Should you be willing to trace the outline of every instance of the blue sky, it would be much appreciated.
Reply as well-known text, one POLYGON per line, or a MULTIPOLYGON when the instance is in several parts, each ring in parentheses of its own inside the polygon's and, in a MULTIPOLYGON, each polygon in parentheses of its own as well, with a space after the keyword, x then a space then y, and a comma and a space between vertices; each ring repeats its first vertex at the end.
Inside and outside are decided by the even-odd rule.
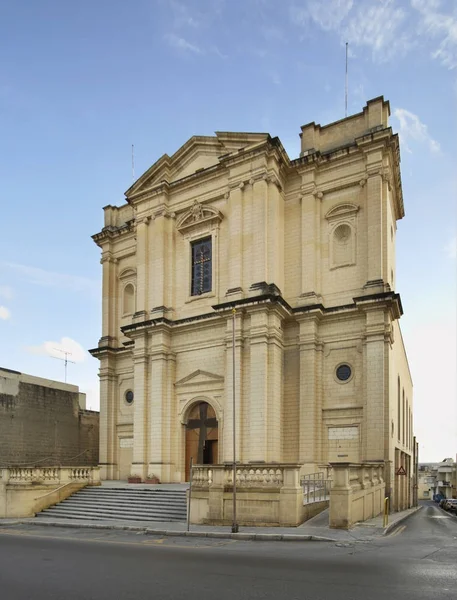
POLYGON ((415 386, 415 429, 420 441, 421 460, 439 460, 457 453, 456 350, 456 196, 457 4, 452 0, 187 0, 82 0, 75 2, 25 0, 0 4, 0 172, 1 186, 0 287, 0 365, 49 378, 63 379, 63 363, 52 358, 53 348, 69 349, 76 364, 68 365, 69 380, 87 391, 90 407, 98 408, 98 362, 84 350, 96 346, 101 332, 101 312, 99 251, 89 236, 102 228, 102 206, 123 203, 123 193, 132 183, 130 144, 134 144, 137 177, 165 152, 172 154, 193 134, 210 135, 217 130, 266 131, 279 136, 292 159, 298 156, 300 125, 313 121, 323 124, 344 117, 344 42, 349 41, 349 113, 359 112, 367 100, 382 94, 391 103, 393 127, 401 136, 403 189, 407 217, 399 222, 397 284, 406 313, 401 321, 415 386))

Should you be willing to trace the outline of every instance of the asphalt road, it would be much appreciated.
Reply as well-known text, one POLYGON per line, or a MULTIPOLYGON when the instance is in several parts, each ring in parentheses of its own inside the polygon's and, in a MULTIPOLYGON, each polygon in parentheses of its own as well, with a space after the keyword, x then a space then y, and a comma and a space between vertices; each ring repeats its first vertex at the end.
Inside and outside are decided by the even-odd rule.
POLYGON ((321 542, 251 542, 172 537, 164 538, 125 532, 79 530, 28 525, 0 527, 0 596, 2 600, 101 600, 192 599, 242 600, 246 599, 355 600, 440 600, 457 598, 457 518, 450 516, 433 503, 429 503, 388 536, 369 541, 340 544, 321 542))

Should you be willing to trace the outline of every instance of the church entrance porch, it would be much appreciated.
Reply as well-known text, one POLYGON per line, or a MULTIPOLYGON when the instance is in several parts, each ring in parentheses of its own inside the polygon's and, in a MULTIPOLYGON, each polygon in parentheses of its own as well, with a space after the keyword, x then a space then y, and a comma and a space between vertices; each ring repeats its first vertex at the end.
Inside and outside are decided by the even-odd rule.
POLYGON ((190 459, 192 458, 194 464, 216 464, 218 461, 218 423, 215 412, 212 406, 205 402, 200 402, 192 407, 186 426, 185 465, 186 481, 189 481, 190 475, 190 459))

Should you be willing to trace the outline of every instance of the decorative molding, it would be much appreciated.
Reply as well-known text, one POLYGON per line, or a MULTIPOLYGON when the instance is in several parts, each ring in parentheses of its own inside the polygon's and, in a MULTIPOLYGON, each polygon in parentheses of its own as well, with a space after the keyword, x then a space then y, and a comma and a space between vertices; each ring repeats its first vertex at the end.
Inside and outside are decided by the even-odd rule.
POLYGON ((132 277, 136 277, 136 269, 132 267, 125 267, 119 275, 118 278, 122 280, 123 279, 128 279, 132 277))
POLYGON ((197 200, 195 200, 191 208, 180 217, 177 222, 177 229, 182 233, 184 233, 194 226, 202 224, 218 224, 223 218, 223 214, 217 209, 211 206, 202 204, 197 200))
POLYGON ((338 219, 353 217, 356 215, 360 208, 360 206, 350 203, 342 203, 333 207, 326 213, 325 217, 328 221, 332 221, 338 219))

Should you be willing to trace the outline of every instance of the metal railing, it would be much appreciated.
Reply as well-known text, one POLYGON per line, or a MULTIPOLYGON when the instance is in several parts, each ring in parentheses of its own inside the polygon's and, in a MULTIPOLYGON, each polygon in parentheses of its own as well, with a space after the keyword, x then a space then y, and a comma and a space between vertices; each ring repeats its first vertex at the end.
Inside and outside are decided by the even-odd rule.
POLYGON ((322 472, 308 474, 303 476, 300 482, 303 492, 303 505, 312 503, 326 501, 330 499, 330 493, 332 480, 325 478, 325 474, 322 472))

